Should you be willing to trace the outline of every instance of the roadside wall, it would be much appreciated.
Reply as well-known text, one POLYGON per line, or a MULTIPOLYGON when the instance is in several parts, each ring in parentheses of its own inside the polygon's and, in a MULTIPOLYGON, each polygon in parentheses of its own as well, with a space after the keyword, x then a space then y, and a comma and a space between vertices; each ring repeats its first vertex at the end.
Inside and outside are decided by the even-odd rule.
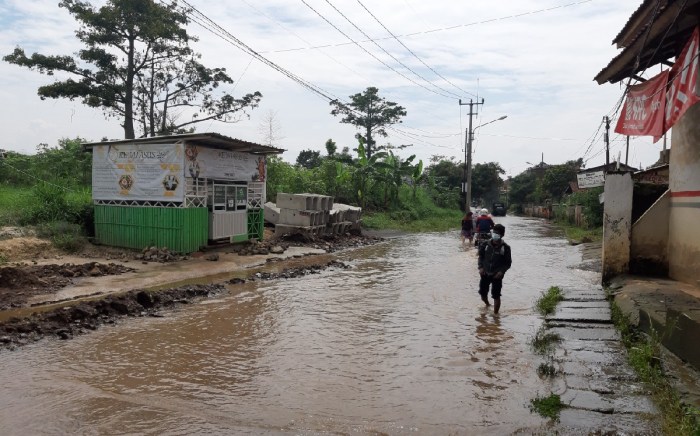
POLYGON ((603 265, 602 279, 605 283, 617 275, 629 272, 631 227, 633 184, 631 173, 627 172, 607 172, 604 191, 603 250, 603 265))
POLYGON ((672 138, 673 150, 670 157, 669 189, 671 198, 670 203, 668 259, 669 259, 669 278, 695 285, 700 284, 700 231, 697 226, 700 221, 700 104, 696 104, 687 111, 676 124, 672 131, 672 138))
POLYGON ((664 276, 668 275, 668 247, 669 225, 669 208, 671 200, 670 191, 667 190, 632 226, 630 254, 630 272, 634 274, 664 276))

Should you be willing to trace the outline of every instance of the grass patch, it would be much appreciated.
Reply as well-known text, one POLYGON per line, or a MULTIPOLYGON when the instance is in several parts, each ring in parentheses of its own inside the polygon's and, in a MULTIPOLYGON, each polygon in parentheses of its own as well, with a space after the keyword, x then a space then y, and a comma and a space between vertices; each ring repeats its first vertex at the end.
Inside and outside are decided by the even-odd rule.
POLYGON ((543 355, 547 355, 553 352, 555 344, 561 341, 561 337, 556 333, 550 332, 545 325, 542 325, 531 340, 530 345, 532 349, 536 354, 543 355))
POLYGON ((537 369, 537 374, 541 377, 548 377, 550 378, 555 376, 559 373, 554 363, 553 359, 551 359, 547 362, 544 362, 539 365, 537 369))
POLYGON ((536 307, 539 313, 543 315, 548 315, 554 312, 558 303, 564 299, 562 290, 557 286, 551 286, 546 292, 542 292, 540 297, 536 303, 536 307))
POLYGON ((55 222, 43 223, 37 226, 37 234, 41 237, 50 239, 55 247, 70 253, 78 252, 87 242, 87 238, 83 235, 81 227, 77 224, 59 221, 55 222))
POLYGON ((31 207, 32 197, 32 192, 31 188, 17 187, 13 187, 4 185, 0 185, 0 224, 11 226, 19 226, 27 211, 31 207))
POLYGON ((551 419, 555 421, 559 419, 559 415, 561 410, 567 406, 561 402, 560 396, 553 393, 546 397, 537 397, 530 401, 530 410, 537 413, 543 417, 551 419))
POLYGON ((582 228, 563 221, 556 221, 555 225, 560 228, 564 233, 566 238, 572 243, 576 244, 590 242, 597 242, 602 241, 603 232, 603 228, 602 226, 591 228, 582 228))
POLYGON ((650 388, 651 394, 663 417, 663 434, 680 435, 700 435, 700 410, 683 402, 669 380, 663 369, 659 335, 654 331, 649 335, 645 335, 631 324, 628 316, 626 316, 615 302, 611 300, 611 313, 614 324, 621 334, 623 343, 628 351, 627 359, 630 365, 638 375, 650 388))
POLYGON ((409 232, 444 231, 459 229, 461 224, 462 212, 457 210, 435 208, 426 214, 421 213, 419 214, 409 210, 403 211, 381 212, 363 212, 362 221, 363 226, 369 229, 394 229, 409 232))

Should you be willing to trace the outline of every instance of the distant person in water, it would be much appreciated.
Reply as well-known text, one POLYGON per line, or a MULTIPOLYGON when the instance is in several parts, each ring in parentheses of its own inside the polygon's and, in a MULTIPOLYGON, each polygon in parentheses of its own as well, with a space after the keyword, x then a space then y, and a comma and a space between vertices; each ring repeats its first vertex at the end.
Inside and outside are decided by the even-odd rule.
POLYGON ((463 245, 467 238, 471 244, 473 240, 473 232, 474 226, 473 217, 473 213, 469 210, 462 219, 461 224, 461 241, 463 245))
POLYGON ((491 288, 491 293, 494 303, 494 313, 498 314, 501 304, 501 297, 502 281, 506 271, 510 268, 512 263, 510 246, 503 241, 503 237, 505 233, 505 228, 502 224, 497 224, 493 227, 491 240, 479 246, 478 265, 478 270, 481 277, 479 285, 479 293, 483 302, 490 307, 488 296, 489 288, 491 288))

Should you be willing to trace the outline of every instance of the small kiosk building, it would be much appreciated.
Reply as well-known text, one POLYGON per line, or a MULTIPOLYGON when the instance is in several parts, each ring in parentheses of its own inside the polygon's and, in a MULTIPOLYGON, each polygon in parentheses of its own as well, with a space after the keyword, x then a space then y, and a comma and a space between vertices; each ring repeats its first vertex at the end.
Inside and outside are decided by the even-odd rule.
POLYGON ((184 253, 196 251, 211 241, 226 240, 233 242, 243 241, 253 238, 262 239, 264 219, 263 214, 266 194, 267 155, 281 153, 285 150, 240 140, 213 133, 197 133, 101 142, 87 143, 83 146, 93 154, 92 193, 95 211, 95 240, 106 245, 140 249, 149 246, 167 247, 171 250, 184 253))

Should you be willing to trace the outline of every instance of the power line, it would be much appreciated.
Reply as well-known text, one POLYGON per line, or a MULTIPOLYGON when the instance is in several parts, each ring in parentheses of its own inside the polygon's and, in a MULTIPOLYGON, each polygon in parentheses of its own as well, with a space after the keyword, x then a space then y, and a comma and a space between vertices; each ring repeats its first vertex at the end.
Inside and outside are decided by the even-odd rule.
MULTIPOLYGON (((444 31, 464 27, 468 27, 476 25, 517 18, 524 16, 531 15, 568 7, 575 6, 593 1, 594 0, 581 0, 583 1, 574 2, 553 7, 530 11, 522 13, 474 22, 458 25, 423 31, 397 35, 397 37, 407 37, 444 31)), ((302 47, 269 51, 263 53, 275 53, 295 51, 344 46, 354 44, 352 43, 339 43, 337 44, 327 44, 318 46, 302 47)), ((360 42, 366 42, 387 40, 393 37, 383 37, 359 41, 360 42)))
MULTIPOLYGON (((251 8, 268 19, 287 32, 293 35, 305 43, 309 44, 311 43, 296 33, 280 23, 272 17, 264 12, 260 10, 245 0, 240 0, 242 1, 251 8)), ((367 80, 367 78, 361 74, 329 54, 322 50, 321 51, 322 54, 350 71, 363 79, 367 80)))
MULTIPOLYGON (((393 71, 412 83, 430 92, 448 98, 456 98, 435 91, 419 83, 392 67, 382 60, 380 59, 353 39, 315 9, 304 0, 300 1, 327 23, 348 39, 359 48, 389 69, 393 71)), ((367 35, 346 17, 334 6, 326 0, 337 12, 347 20, 361 32, 367 35)), ((380 46, 378 47, 400 63, 402 62, 399 61, 380 46)), ((407 67, 411 72, 410 68, 407 67)))
MULTIPOLYGON (((220 37, 225 41, 233 45, 242 51, 250 55, 311 91, 329 101, 338 100, 330 96, 327 92, 304 80, 290 71, 280 66, 266 58, 226 30, 185 0, 179 0, 189 8, 188 14, 192 20, 207 30, 220 37), (195 12, 198 16, 193 16, 191 12, 195 12)), ((164 4, 164 0, 159 0, 164 4)))
POLYGON ((478 96, 470 92, 464 90, 450 81, 426 63, 408 47, 395 35, 391 31, 370 11, 367 8, 360 0, 357 0, 361 7, 373 18, 400 44, 419 61, 426 67, 443 80, 462 92, 476 97, 478 98, 478 96))

